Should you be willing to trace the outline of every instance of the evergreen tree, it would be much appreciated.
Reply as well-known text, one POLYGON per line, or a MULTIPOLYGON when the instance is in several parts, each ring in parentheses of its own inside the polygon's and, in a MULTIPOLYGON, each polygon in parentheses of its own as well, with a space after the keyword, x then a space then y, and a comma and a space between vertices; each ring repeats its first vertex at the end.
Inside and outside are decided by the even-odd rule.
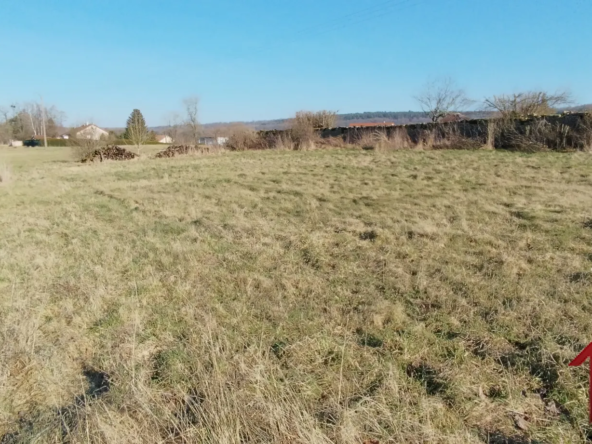
POLYGON ((134 109, 131 114, 127 121, 126 129, 124 135, 124 139, 131 141, 132 144, 136 145, 139 155, 141 145, 147 141, 149 137, 149 132, 144 118, 140 110, 134 109))

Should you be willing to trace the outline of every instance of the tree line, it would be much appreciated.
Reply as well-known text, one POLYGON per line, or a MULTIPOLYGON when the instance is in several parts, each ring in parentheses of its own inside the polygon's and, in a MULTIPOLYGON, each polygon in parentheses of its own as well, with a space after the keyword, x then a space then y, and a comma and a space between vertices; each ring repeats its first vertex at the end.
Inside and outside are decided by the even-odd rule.
POLYGON ((44 136, 50 138, 58 137, 64 129, 63 122, 65 118, 65 114, 54 105, 44 106, 42 102, 29 102, 22 105, 16 104, 12 104, 8 106, 0 106, 0 143, 5 143, 11 139, 23 140, 32 137, 40 137, 44 136))
MULTIPOLYGON (((444 78, 428 82, 420 93, 415 98, 422 111, 389 112, 385 111, 340 114, 333 112, 319 113, 315 118, 325 119, 321 126, 326 127, 328 122, 334 124, 359 120, 385 120, 407 123, 425 119, 437 122, 454 113, 478 114, 483 117, 497 116, 507 118, 517 118, 527 115, 542 115, 555 113, 558 108, 572 103, 572 96, 567 92, 561 91, 553 93, 542 91, 530 91, 497 95, 484 99, 480 107, 474 107, 478 102, 469 98, 463 89, 458 87, 452 79, 444 78)), ((56 138, 68 131, 63 126, 65 114, 54 105, 44 106, 42 101, 0 107, 0 143, 6 143, 12 139, 21 140, 32 138, 56 138)), ((204 132, 198 118, 199 106, 199 99, 194 96, 184 99, 182 111, 169 113, 166 119, 167 123, 162 129, 163 133, 176 143, 192 145, 197 145, 204 132)), ((142 145, 155 139, 154 132, 149 131, 144 118, 140 110, 134 109, 128 118, 125 131, 121 133, 111 132, 109 138, 128 141, 140 150, 142 145)), ((218 125, 208 130, 210 136, 228 135, 230 125, 218 125)), ((288 127, 290 120, 284 120, 283 125, 288 127)))

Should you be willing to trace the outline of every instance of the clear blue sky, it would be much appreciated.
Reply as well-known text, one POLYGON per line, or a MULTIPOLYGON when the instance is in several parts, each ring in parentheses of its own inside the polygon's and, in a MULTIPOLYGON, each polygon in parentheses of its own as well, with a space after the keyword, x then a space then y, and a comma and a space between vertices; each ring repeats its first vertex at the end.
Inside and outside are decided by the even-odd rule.
POLYGON ((163 124, 167 113, 180 109, 184 96, 200 96, 202 122, 287 118, 299 109, 329 109, 344 112, 418 110, 414 97, 429 77, 451 76, 471 97, 480 100, 487 95, 529 89, 570 89, 579 103, 592 103, 592 0, 240 0, 0 0, 0 67, 0 105, 35 100, 40 94, 67 114, 67 123, 74 124, 91 119, 101 126, 123 126, 132 108, 141 108, 149 125, 163 124))

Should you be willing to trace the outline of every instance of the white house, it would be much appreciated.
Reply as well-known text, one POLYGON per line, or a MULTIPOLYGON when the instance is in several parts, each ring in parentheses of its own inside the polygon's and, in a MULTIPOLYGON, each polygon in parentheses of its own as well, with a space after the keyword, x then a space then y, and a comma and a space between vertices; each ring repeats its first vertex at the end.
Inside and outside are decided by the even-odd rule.
POLYGON ((199 139, 199 144, 202 145, 225 145, 228 141, 228 137, 202 137, 200 138, 199 139))
POLYGON ((158 143, 167 144, 171 144, 173 143, 173 139, 170 136, 166 135, 158 135, 156 136, 156 140, 158 143))
POLYGON ((10 140, 8 146, 13 147, 21 147, 23 146, 23 142, 22 141, 14 140, 10 140))
POLYGON ((102 137, 106 137, 109 133, 105 130, 100 128, 94 124, 87 124, 75 129, 71 132, 75 138, 83 139, 87 139, 98 140, 102 137))

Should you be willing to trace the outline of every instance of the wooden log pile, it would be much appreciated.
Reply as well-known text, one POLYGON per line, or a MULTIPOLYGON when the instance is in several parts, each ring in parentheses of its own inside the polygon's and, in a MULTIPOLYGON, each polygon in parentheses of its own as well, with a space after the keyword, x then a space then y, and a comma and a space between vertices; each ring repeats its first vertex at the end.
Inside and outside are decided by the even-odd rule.
POLYGON ((130 160, 138 157, 138 155, 118 146, 105 146, 107 147, 100 148, 93 151, 81 161, 84 163, 89 162, 93 162, 96 160, 102 161, 105 160, 115 160, 119 161, 126 160, 130 160))
POLYGON ((177 155, 190 154, 195 152, 195 147, 187 145, 179 145, 177 146, 169 146, 164 150, 159 152, 154 156, 157 158, 169 158, 174 157, 177 155))

